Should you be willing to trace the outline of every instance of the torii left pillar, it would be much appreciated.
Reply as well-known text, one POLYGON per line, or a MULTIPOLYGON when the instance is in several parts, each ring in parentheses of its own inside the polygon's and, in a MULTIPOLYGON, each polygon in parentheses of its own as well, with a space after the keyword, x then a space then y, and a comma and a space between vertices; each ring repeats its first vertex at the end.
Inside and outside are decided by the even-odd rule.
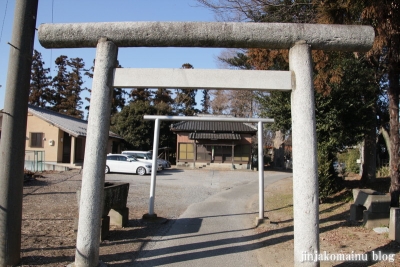
POLYGON ((105 38, 101 38, 97 46, 92 90, 91 94, 90 111, 89 117, 84 161, 86 166, 83 170, 79 215, 77 242, 75 256, 75 266, 99 266, 99 252, 100 238, 101 218, 103 206, 102 198, 104 193, 105 167, 107 147, 107 143, 109 132, 112 96, 113 92, 112 84, 113 78, 113 70, 116 66, 118 49, 116 45, 105 38))

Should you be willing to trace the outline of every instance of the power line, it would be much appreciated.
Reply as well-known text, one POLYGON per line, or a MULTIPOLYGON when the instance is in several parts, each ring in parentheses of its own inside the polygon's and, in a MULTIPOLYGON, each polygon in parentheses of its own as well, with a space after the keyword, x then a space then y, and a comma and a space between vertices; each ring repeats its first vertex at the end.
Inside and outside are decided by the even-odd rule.
POLYGON ((2 35, 5 22, 6 13, 7 13, 8 0, 6 1, 6 5, 3 19, 1 31, 0 36, 0 42, 1 44, 2 35))
MULTIPOLYGON (((52 5, 51 22, 54 23, 54 0, 52 0, 52 5)), ((50 52, 50 75, 52 71, 52 54, 53 50, 51 47, 50 52)))

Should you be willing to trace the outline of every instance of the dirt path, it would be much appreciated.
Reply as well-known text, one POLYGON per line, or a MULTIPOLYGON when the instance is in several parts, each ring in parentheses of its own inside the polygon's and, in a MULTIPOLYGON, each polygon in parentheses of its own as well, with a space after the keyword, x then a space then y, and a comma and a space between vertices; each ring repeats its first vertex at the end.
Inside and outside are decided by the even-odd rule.
MULTIPOLYGON (((251 183, 240 185, 216 194, 199 203, 191 205, 168 230, 162 238, 150 242, 131 266, 200 266, 260 266, 257 257, 256 250, 263 246, 254 230, 256 217, 258 213, 258 206, 249 208, 248 203, 258 188, 258 181, 254 179, 251 183)), ((266 178, 266 185, 292 175, 287 173, 269 174, 266 178)))

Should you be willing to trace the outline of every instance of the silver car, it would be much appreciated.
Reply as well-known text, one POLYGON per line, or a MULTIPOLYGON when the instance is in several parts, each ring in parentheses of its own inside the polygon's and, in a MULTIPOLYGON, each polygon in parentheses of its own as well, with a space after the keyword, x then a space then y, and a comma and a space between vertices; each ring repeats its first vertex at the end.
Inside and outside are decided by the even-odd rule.
MULTIPOLYGON (((140 161, 148 161, 152 162, 152 153, 148 151, 122 151, 122 154, 131 155, 138 159, 140 161)), ((158 164, 162 166, 162 169, 170 168, 171 167, 171 163, 170 162, 163 159, 159 159, 158 157, 157 162, 158 164)))
POLYGON ((106 162, 105 173, 115 172, 128 173, 135 173, 139 175, 141 175, 150 174, 152 169, 152 164, 147 162, 143 162, 139 161, 135 158, 133 156, 120 154, 109 154, 108 153, 106 162))

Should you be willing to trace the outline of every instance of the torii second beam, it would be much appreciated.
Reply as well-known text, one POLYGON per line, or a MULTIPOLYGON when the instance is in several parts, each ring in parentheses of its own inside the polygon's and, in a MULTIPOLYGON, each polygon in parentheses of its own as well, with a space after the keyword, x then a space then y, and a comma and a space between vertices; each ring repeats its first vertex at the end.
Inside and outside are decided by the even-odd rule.
POLYGON ((140 68, 116 68, 114 71, 114 77, 113 86, 119 88, 132 88, 132 84, 136 88, 166 88, 223 89, 262 90, 279 90, 288 91, 292 90, 294 76, 291 71, 276 71, 254 70, 200 69, 172 69, 140 68))

